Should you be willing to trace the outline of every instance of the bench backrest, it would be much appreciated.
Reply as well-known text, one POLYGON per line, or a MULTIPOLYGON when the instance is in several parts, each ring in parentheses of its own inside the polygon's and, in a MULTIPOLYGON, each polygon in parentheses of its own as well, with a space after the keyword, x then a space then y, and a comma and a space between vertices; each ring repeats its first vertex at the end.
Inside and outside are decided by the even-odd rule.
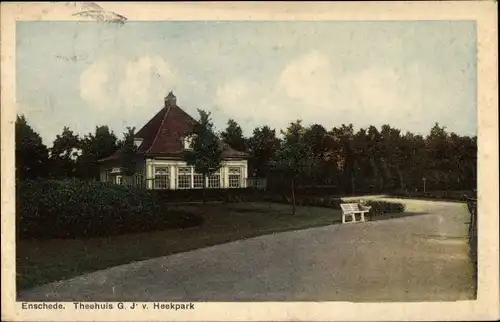
POLYGON ((356 203, 349 203, 345 204, 341 204, 341 208, 343 212, 347 213, 360 211, 359 205, 356 203))

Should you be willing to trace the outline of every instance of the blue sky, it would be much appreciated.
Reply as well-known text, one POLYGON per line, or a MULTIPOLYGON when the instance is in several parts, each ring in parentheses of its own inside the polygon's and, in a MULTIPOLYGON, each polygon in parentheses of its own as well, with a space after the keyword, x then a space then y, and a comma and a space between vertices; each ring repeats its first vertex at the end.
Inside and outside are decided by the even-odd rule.
POLYGON ((473 21, 369 22, 307 22, 215 21, 127 22, 123 26, 96 22, 17 22, 17 104, 19 113, 23 113, 49 146, 65 125, 82 135, 94 130, 95 126, 105 124, 121 135, 127 125, 138 129, 162 107, 164 95, 173 90, 181 107, 196 118, 198 108, 209 110, 218 129, 223 129, 229 117, 235 119, 249 136, 255 127, 267 124, 279 130, 295 119, 302 119, 305 124, 320 123, 328 129, 351 122, 356 128, 389 124, 402 130, 426 134, 436 120, 450 131, 465 135, 476 135, 476 27, 473 21))

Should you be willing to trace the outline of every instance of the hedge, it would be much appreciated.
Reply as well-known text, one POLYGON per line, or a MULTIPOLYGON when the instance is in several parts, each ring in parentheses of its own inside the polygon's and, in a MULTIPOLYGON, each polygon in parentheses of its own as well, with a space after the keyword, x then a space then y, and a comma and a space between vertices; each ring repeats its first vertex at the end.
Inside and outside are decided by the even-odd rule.
MULTIPOLYGON (((405 211, 405 205, 401 203, 392 202, 380 201, 369 200, 365 201, 366 206, 370 206, 371 208, 370 212, 371 212, 376 215, 378 215, 388 213, 401 213, 405 211)), ((351 200, 348 202, 354 202, 359 203, 360 201, 351 200)))
POLYGON ((404 198, 427 199, 458 201, 466 201, 467 197, 472 198, 476 198, 476 192, 467 190, 460 191, 452 190, 439 190, 435 191, 431 191, 425 192, 418 191, 414 192, 404 191, 396 191, 389 194, 392 196, 404 198))
MULTIPOLYGON (((359 200, 344 200, 338 197, 326 197, 304 196, 296 196, 296 205, 321 207, 337 209, 341 209, 340 204, 343 203, 359 203, 359 200)), ((367 206, 371 206, 371 210, 373 214, 378 215, 389 213, 400 213, 405 211, 405 206, 401 203, 369 200, 365 202, 367 206)), ((264 201, 291 204, 293 199, 289 196, 270 195, 264 196, 264 201)))
POLYGON ((193 214, 170 209, 163 199, 150 191, 104 183, 84 181, 32 180, 16 183, 16 228, 19 238, 69 238, 101 236, 158 230, 186 228, 202 224, 202 218, 193 214))

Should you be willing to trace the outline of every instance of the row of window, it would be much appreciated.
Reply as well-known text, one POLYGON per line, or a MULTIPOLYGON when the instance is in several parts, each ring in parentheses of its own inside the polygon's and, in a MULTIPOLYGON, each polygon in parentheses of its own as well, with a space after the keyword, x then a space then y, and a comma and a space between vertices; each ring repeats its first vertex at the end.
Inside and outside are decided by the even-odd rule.
MULTIPOLYGON (((177 184, 177 188, 181 189, 202 188, 204 187, 204 178, 202 174, 195 173, 192 167, 178 167, 177 184)), ((168 167, 159 167, 155 167, 154 176, 154 184, 153 182, 154 189, 170 189, 170 176, 168 167)), ((238 167, 229 167, 229 175, 228 182, 230 188, 239 188, 241 185, 241 169, 238 167)), ((207 186, 210 188, 220 188, 221 182, 220 170, 207 178, 207 186)), ((136 178, 136 180, 144 181, 142 174, 136 178)))

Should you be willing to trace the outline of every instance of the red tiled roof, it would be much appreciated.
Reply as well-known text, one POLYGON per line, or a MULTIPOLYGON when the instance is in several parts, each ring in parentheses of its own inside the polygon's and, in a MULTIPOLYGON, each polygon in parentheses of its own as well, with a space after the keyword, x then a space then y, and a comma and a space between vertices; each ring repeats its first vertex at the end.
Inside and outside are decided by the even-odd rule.
MULTIPOLYGON (((135 137, 144 139, 138 150, 138 153, 148 156, 182 157, 184 152, 182 137, 191 132, 196 122, 193 118, 174 103, 175 104, 168 104, 164 107, 148 122, 136 133, 135 137)), ((221 142, 223 147, 223 152, 222 156, 225 158, 245 158, 249 156, 247 153, 234 150, 226 142, 221 142)), ((112 155, 99 161, 104 161, 117 159, 121 157, 121 151, 117 151, 112 155)))
POLYGON ((177 106, 175 104, 167 107, 162 120, 158 126, 157 122, 154 117, 152 120, 155 126, 145 127, 138 132, 137 137, 143 138, 141 135, 144 135, 144 140, 139 150, 139 153, 152 154, 182 154, 184 150, 182 139, 184 135, 191 133, 196 122, 193 118, 177 106), (148 143, 146 141, 146 137, 151 138, 148 143))

